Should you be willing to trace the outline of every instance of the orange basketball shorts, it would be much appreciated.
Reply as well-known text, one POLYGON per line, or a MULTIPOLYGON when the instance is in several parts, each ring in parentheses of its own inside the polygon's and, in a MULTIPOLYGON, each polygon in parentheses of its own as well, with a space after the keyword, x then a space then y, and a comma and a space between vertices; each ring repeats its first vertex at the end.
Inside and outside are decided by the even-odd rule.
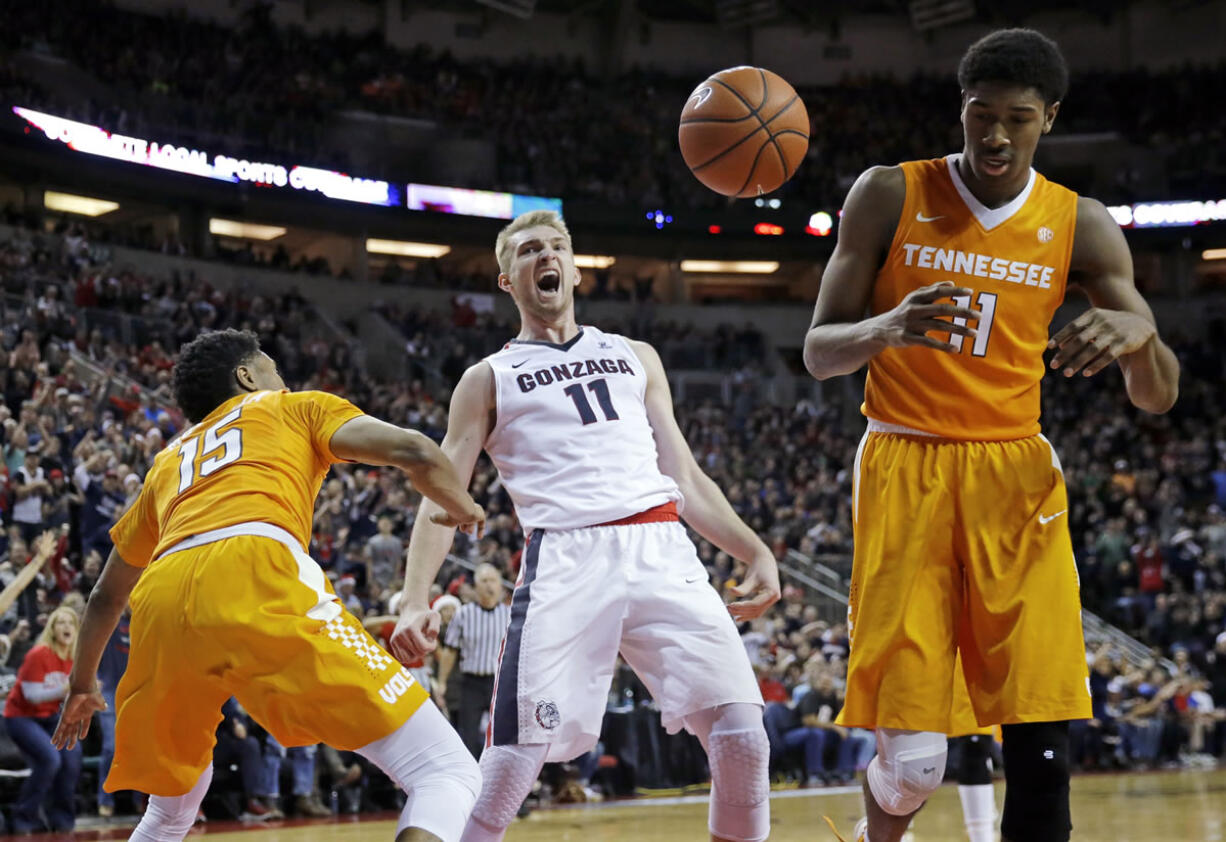
POLYGON ((950 718, 947 736, 952 737, 975 736, 980 735, 998 737, 999 726, 983 726, 979 725, 968 691, 960 655, 955 660, 950 718))
POLYGON ((289 534, 269 524, 242 524, 191 537, 150 564, 132 593, 130 662, 116 692, 116 754, 105 787, 109 791, 129 789, 162 796, 179 796, 190 790, 211 761, 222 704, 232 696, 285 747, 325 742, 341 750, 357 749, 396 731, 429 695, 363 628, 358 620, 338 603, 321 569, 289 534))
POLYGON ((845 706, 838 721, 845 726, 965 733, 966 722, 953 723, 956 659, 960 651, 969 702, 979 726, 1089 718, 1088 676, 1080 615, 1079 585, 1067 520, 1068 501, 1059 460, 1043 436, 1000 442, 967 442, 873 430, 871 424, 857 455, 853 496, 855 547, 849 610, 850 653, 845 706))

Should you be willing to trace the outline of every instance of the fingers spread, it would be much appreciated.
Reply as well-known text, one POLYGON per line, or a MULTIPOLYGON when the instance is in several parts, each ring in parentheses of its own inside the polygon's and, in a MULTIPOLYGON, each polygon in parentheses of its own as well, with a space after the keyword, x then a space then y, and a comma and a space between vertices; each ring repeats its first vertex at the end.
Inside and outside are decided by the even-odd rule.
POLYGON ((912 345, 919 345, 949 352, 958 352, 960 349, 952 343, 939 340, 924 334, 912 333, 906 333, 902 336, 906 343, 912 345))
POLYGON ((1105 355, 1110 353, 1110 346, 1100 347, 1092 343, 1088 343, 1063 366, 1063 374, 1067 377, 1073 376, 1076 372, 1105 355))
POLYGON ((1112 348, 1088 365, 1083 372, 1084 376, 1089 377, 1098 373, 1104 369, 1117 359, 1120 355, 1117 349, 1112 348))
POLYGON ((1083 333, 1096 324, 1098 317, 1096 309, 1090 309, 1076 318, 1055 334, 1048 343, 1049 348, 1061 347, 1075 337, 1083 333))
POLYGON ((931 318, 940 316, 945 317, 961 318, 978 321, 982 316, 982 312, 969 307, 963 307, 951 304, 933 304, 915 308, 912 312, 919 318, 931 318))
POLYGON ((938 331, 972 337, 977 336, 978 330, 963 324, 936 319, 926 319, 911 323, 908 327, 910 332, 919 333, 926 333, 932 331, 938 331))

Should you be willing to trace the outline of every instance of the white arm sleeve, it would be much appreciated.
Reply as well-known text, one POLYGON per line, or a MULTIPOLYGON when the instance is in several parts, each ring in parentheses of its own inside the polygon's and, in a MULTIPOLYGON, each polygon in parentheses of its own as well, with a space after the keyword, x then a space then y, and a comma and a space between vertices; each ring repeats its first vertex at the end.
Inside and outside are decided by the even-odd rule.
POLYGON ((21 682, 22 693, 25 699, 33 704, 40 704, 44 702, 60 699, 66 695, 67 685, 61 682, 56 682, 51 679, 47 679, 41 682, 21 682))

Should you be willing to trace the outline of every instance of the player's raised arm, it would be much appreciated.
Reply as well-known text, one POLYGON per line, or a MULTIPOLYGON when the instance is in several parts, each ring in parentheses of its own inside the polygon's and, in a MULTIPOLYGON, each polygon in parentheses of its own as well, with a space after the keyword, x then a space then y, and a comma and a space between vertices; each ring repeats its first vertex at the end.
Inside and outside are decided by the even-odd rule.
POLYGON ((101 574, 89 596, 79 630, 69 683, 69 695, 66 700, 52 742, 60 749, 71 749, 86 736, 93 714, 107 708, 97 681, 98 669, 104 649, 122 614, 132 591, 143 572, 143 568, 126 563, 116 551, 112 550, 101 574))
POLYGON ((338 458, 369 465, 398 467, 405 472, 418 490, 439 508, 433 515, 440 522, 445 522, 451 527, 459 526, 465 530, 480 534, 484 526, 484 513, 465 490, 466 483, 459 475, 440 447, 420 432, 404 429, 363 414, 343 424, 331 438, 331 449, 338 458))
MULTIPOLYGON (((432 500, 423 500, 411 533, 407 557, 400 619, 391 639, 392 652, 403 660, 413 660, 435 649, 439 624, 438 614, 429 608, 429 590, 454 539, 454 524, 447 519, 447 514, 432 500)), ((456 386, 450 406, 447 432, 440 450, 449 459, 462 483, 466 484, 471 478, 476 461, 492 427, 495 406, 493 373, 488 363, 480 362, 467 370, 456 386)))
POLYGON ((979 312, 940 301, 955 295, 970 295, 972 291, 949 284, 936 284, 915 290, 892 310, 866 318, 875 279, 893 239, 905 199, 905 178, 899 167, 874 167, 864 172, 849 191, 840 220, 837 245, 824 271, 811 326, 806 335, 803 352, 806 368, 817 380, 855 372, 886 347, 920 345, 944 351, 956 350, 952 343, 926 335, 933 331, 974 337, 974 329, 945 320, 954 317, 978 321, 979 312))
POLYGON ((676 421, 670 389, 662 363, 656 351, 648 343, 632 341, 631 345, 645 368, 647 376, 645 403, 657 448, 660 470, 676 482, 684 498, 683 519, 707 540, 747 565, 749 573, 737 589, 737 594, 747 598, 728 607, 737 620, 754 619, 780 598, 780 587, 776 562, 768 547, 736 513, 719 488, 700 468, 676 421))
POLYGON ((1135 287, 1131 255, 1122 231, 1101 202, 1081 196, 1078 201, 1077 220, 1070 266, 1070 283, 1081 285, 1093 306, 1054 335, 1048 347, 1057 349, 1050 366, 1071 377, 1079 371, 1090 377, 1118 359, 1124 374, 1128 396, 1134 405, 1146 411, 1160 414, 1170 410, 1178 396, 1179 364, 1173 352, 1159 337, 1151 309, 1135 287))

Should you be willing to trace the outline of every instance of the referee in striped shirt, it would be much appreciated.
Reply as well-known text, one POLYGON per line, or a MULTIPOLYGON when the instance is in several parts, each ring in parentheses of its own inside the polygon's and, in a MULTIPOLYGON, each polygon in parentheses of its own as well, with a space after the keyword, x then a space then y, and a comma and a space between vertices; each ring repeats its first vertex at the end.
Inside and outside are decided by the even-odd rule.
POLYGON ((448 627, 438 657, 438 681, 442 697, 446 696, 447 683, 458 658, 460 673, 459 712, 453 720, 463 741, 475 757, 479 757, 484 746, 484 735, 481 728, 482 715, 490 706, 501 643, 510 619, 510 606, 504 602, 501 576, 496 567, 483 563, 475 571, 476 601, 460 606, 448 627))

